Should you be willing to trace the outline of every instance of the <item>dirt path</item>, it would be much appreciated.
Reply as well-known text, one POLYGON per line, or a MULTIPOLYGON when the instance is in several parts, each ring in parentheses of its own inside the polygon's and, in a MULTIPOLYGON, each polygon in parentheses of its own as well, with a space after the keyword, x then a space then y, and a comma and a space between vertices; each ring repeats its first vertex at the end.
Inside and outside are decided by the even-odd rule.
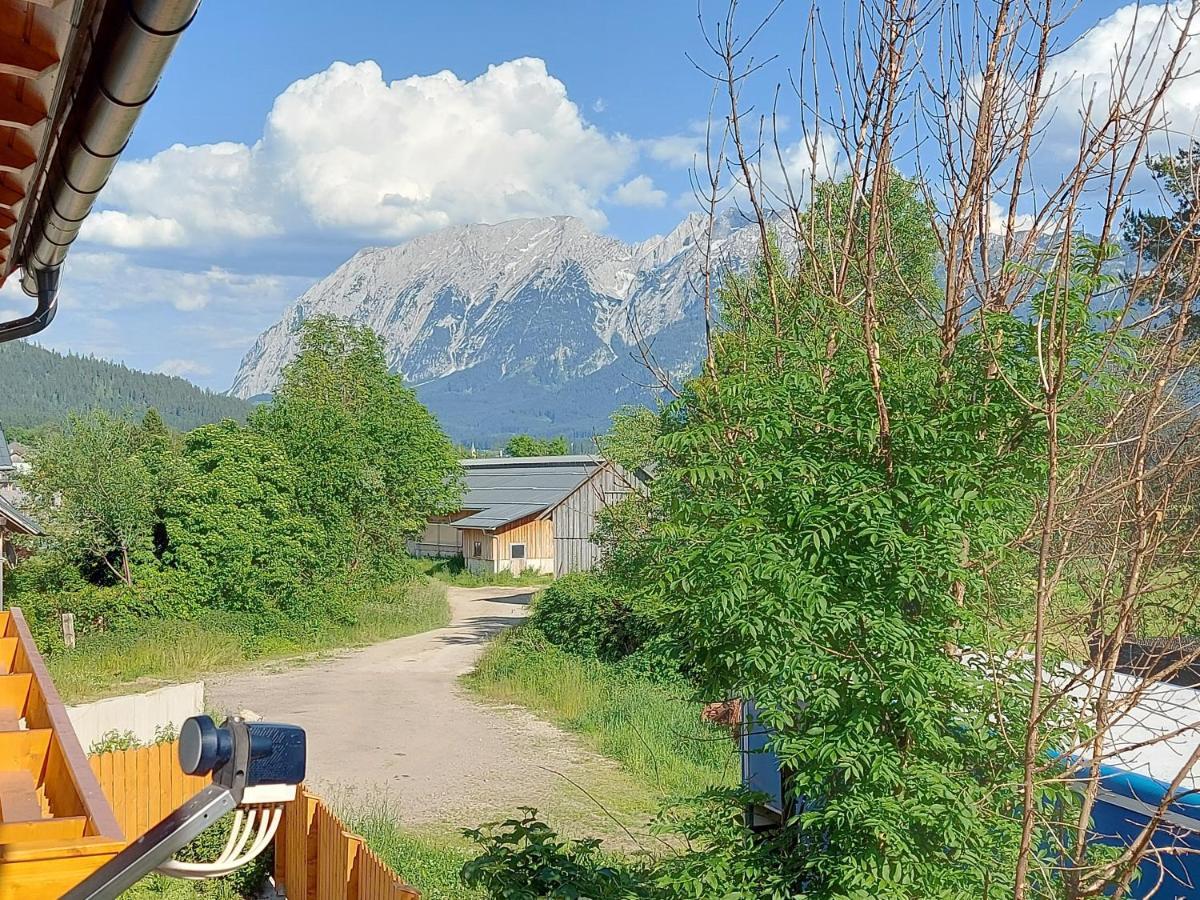
POLYGON ((325 797, 378 800, 391 806, 405 825, 459 828, 516 812, 519 806, 534 806, 570 829, 618 836, 620 829, 581 789, 585 789, 621 818, 639 819, 641 792, 608 760, 584 748, 573 737, 517 708, 500 708, 475 701, 458 683, 459 676, 471 670, 489 639, 527 615, 530 594, 522 588, 448 588, 452 617, 449 627, 387 642, 299 667, 266 669, 214 677, 206 683, 206 704, 225 711, 251 710, 267 719, 300 724, 308 734, 308 784, 325 797))

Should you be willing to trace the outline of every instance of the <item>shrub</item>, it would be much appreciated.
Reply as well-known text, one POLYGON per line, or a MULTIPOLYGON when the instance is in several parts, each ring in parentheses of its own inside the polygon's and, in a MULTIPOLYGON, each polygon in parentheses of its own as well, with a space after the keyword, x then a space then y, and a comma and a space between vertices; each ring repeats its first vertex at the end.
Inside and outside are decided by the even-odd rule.
POLYGON ((463 881, 486 890, 489 897, 516 900, 583 898, 594 900, 695 900, 720 897, 724 900, 769 900, 813 896, 803 873, 801 849, 787 830, 763 835, 753 833, 745 824, 743 810, 752 797, 738 790, 715 790, 663 811, 653 825, 653 832, 667 837, 667 846, 683 848, 644 862, 607 854, 597 840, 565 840, 537 817, 537 810, 522 808, 522 817, 464 832, 482 847, 482 852, 463 867, 463 881))
POLYGON ((490 897, 517 900, 588 898, 592 900, 624 900, 631 897, 649 897, 649 872, 641 866, 621 863, 601 852, 599 840, 561 840, 550 827, 538 819, 536 809, 522 807, 523 817, 464 831, 465 835, 482 846, 482 853, 463 867, 462 878, 467 885, 484 889, 490 897))
POLYGON ((629 605, 605 578, 585 573, 577 573, 562 577, 539 594, 534 603, 531 622, 552 643, 576 655, 608 661, 618 661, 637 651, 655 632, 653 623, 639 614, 629 605))
POLYGON ((112 752, 121 750, 136 749, 142 746, 141 742, 132 730, 119 731, 114 729, 106 732, 93 741, 88 750, 89 755, 94 755, 112 752))

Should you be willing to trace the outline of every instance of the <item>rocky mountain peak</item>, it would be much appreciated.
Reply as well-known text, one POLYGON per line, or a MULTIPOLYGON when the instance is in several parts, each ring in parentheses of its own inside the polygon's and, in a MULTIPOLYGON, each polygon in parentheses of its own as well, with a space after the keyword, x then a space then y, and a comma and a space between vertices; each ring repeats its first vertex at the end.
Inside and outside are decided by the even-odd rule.
MULTIPOLYGON (((646 378, 637 344, 653 341, 656 361, 674 371, 688 371, 702 353, 703 321, 692 285, 706 240, 707 218, 694 213, 665 235, 632 244, 593 232, 576 217, 559 216, 445 228, 392 247, 365 248, 300 296, 247 353, 235 377, 231 393, 248 398, 273 391, 284 366, 297 353, 299 326, 311 315, 330 314, 373 327, 385 340, 391 365, 413 383, 455 438, 481 440, 516 431, 553 432, 603 428, 608 414, 619 404, 643 398, 646 378)), ((740 260, 751 248, 744 229, 720 229, 716 252, 740 260)))

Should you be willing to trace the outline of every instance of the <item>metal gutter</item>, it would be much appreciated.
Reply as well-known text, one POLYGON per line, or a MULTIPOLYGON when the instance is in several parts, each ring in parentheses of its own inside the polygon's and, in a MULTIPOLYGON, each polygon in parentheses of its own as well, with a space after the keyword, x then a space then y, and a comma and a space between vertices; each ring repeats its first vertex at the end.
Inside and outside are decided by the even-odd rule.
POLYGON ((23 248, 21 284, 26 293, 38 299, 34 313, 0 325, 0 343, 38 333, 50 324, 57 310, 59 275, 68 251, 124 149, 143 107, 154 93, 166 62, 179 38, 195 16, 200 0, 127 0, 114 11, 119 17, 114 25, 104 27, 104 46, 93 51, 93 59, 71 113, 74 127, 63 136, 57 151, 23 248))

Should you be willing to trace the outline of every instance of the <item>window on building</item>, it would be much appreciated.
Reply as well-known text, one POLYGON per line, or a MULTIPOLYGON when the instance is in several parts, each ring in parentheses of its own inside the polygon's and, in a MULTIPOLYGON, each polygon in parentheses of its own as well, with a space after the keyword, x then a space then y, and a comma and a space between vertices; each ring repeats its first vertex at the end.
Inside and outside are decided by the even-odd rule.
POLYGON ((477 559, 482 557, 482 541, 473 541, 473 547, 472 556, 477 559))
POLYGON ((510 559, 524 559, 526 554, 526 548, 524 543, 515 543, 510 546, 510 559))

